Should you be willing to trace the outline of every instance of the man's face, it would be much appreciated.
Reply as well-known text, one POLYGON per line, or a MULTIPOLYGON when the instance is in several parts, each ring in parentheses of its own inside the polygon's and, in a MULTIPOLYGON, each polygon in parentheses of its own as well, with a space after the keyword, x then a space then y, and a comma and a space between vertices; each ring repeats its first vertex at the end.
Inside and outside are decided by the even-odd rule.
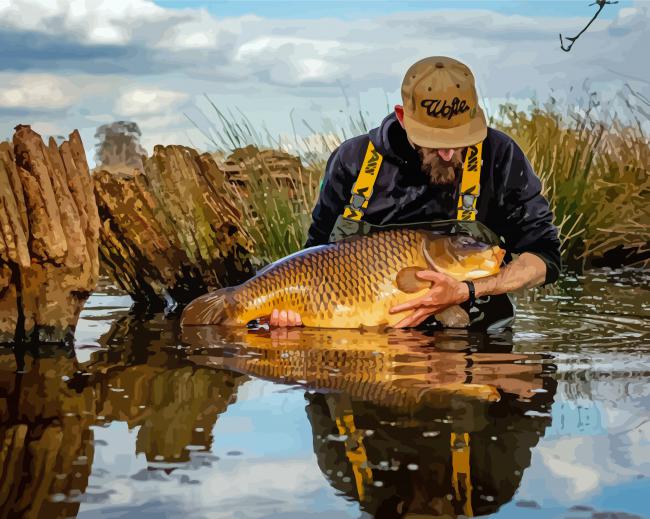
POLYGON ((420 158, 422 171, 429 176, 430 183, 435 184, 448 184, 453 183, 457 175, 462 170, 462 148, 446 150, 441 150, 430 148, 425 148, 416 144, 409 139, 409 141, 417 152, 420 158))

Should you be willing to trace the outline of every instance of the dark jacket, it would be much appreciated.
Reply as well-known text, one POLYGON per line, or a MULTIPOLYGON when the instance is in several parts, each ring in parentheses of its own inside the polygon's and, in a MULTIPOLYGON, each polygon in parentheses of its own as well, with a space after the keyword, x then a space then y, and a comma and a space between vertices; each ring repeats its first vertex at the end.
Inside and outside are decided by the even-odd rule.
MULTIPOLYGON (((384 119, 379 127, 372 130, 368 134, 350 139, 342 143, 329 158, 320 196, 312 214, 312 222, 305 247, 326 243, 336 220, 350 199, 352 186, 362 165, 369 138, 384 158, 363 220, 374 225, 425 222, 456 218, 460 174, 453 185, 433 185, 421 170, 419 156, 407 140, 405 132, 393 113, 384 119)), ((487 137, 483 144, 480 192, 477 203, 477 219, 501 237, 509 261, 511 253, 531 252, 537 255, 547 264, 545 284, 553 282, 558 278, 561 267, 558 236, 547 201, 541 194, 541 183, 522 151, 512 138, 494 128, 488 128, 487 137)))

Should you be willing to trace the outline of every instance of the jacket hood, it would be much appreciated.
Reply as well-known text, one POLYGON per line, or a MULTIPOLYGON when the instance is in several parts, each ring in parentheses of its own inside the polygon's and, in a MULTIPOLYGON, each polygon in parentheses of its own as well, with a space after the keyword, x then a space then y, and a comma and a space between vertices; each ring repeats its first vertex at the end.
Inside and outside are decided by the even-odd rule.
POLYGON ((378 127, 370 130, 368 134, 370 139, 375 147, 383 157, 399 164, 409 163, 413 161, 419 162, 418 154, 408 141, 405 131, 400 124, 394 112, 386 116, 378 127))

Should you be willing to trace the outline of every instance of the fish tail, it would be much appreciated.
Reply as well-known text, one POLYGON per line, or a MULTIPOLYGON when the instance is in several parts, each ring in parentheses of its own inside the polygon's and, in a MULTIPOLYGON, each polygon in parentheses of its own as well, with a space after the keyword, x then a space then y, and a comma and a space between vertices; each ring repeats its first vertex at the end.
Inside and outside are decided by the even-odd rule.
POLYGON ((230 294, 233 288, 222 288, 208 293, 195 299, 186 306, 181 316, 181 326, 226 324, 232 313, 232 304, 230 294))

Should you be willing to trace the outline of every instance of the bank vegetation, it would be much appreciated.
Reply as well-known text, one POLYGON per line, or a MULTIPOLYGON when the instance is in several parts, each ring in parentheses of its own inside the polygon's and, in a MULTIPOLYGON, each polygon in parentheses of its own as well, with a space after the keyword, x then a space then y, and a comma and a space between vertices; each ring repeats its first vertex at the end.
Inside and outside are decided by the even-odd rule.
MULTIPOLYGON (((543 183, 543 193, 549 201, 555 216, 555 224, 559 230, 564 265, 570 270, 579 271, 596 266, 647 265, 650 260, 650 175, 650 142, 643 126, 650 124, 646 111, 631 109, 624 119, 613 113, 604 115, 591 106, 583 110, 563 108, 551 103, 520 111, 512 104, 501 105, 489 124, 507 133, 521 146, 543 183)), ((332 150, 353 132, 362 133, 369 129, 361 116, 351 120, 352 131, 341 131, 332 138, 331 134, 312 145, 319 150, 310 149, 308 141, 301 156, 303 167, 294 169, 289 177, 279 180, 262 166, 250 169, 246 186, 231 185, 232 195, 244 213, 242 224, 254 243, 256 257, 265 263, 300 249, 306 240, 312 209, 317 199, 319 187, 326 161, 322 152, 323 146, 332 150)), ((221 143, 245 144, 258 139, 247 119, 229 119, 220 112, 221 143)))

